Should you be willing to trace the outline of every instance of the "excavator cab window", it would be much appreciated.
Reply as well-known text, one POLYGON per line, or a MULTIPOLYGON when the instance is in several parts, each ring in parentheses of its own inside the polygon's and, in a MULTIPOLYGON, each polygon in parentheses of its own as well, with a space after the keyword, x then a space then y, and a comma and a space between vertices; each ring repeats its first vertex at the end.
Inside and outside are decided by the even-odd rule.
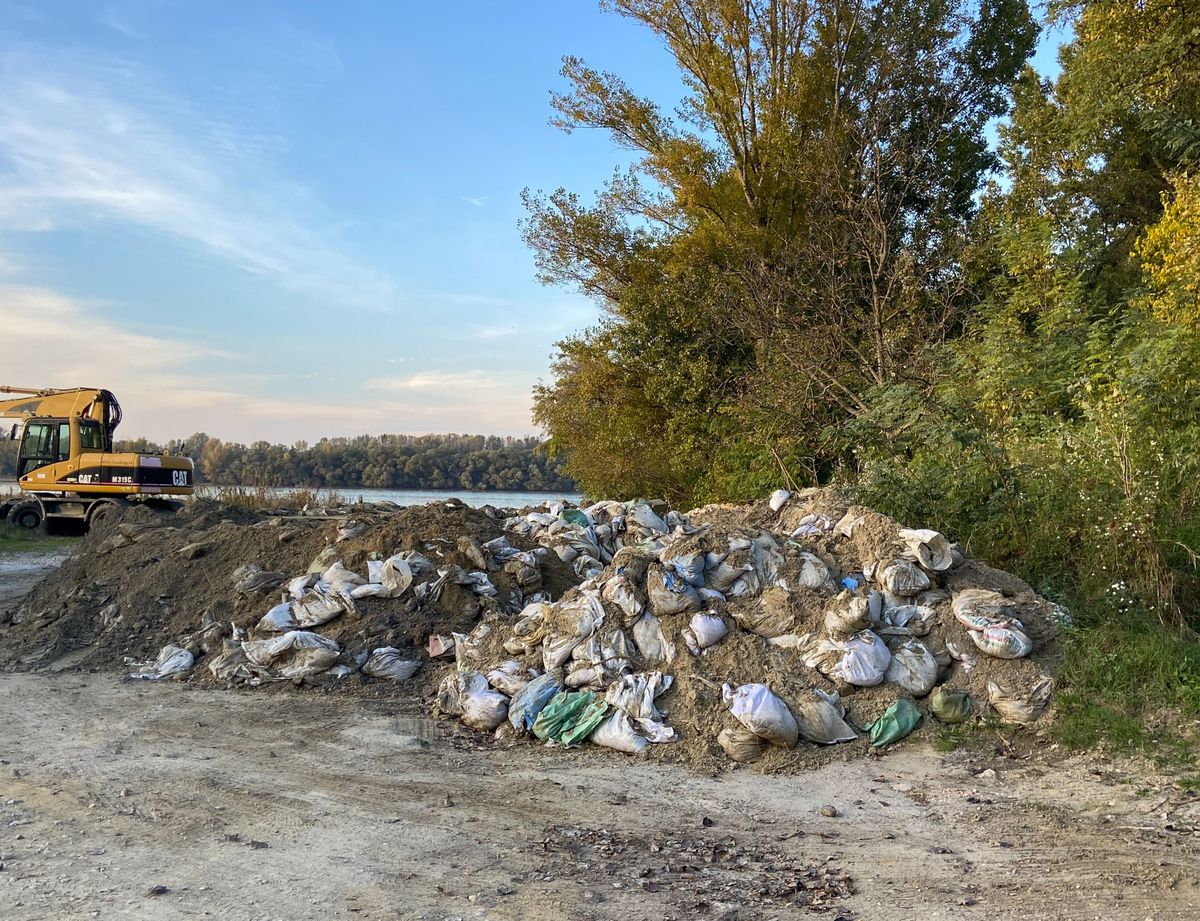
POLYGON ((62 424, 58 420, 52 421, 31 421, 26 426, 19 459, 19 475, 23 476, 31 471, 55 462, 59 459, 58 454, 59 431, 62 424))
POLYGON ((105 451, 103 432, 99 423, 86 420, 80 420, 81 451, 105 451))

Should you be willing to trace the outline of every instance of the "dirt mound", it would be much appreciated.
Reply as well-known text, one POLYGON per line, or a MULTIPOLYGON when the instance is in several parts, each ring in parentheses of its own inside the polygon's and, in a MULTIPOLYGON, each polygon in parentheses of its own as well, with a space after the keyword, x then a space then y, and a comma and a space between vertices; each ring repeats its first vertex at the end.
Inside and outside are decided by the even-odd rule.
POLYGON ((555 690, 565 690, 547 710, 558 722, 544 739, 586 740, 717 771, 730 764, 731 750, 767 771, 791 769, 868 751, 867 729, 887 714, 892 721, 923 715, 922 733, 935 732, 932 689, 979 714, 1028 724, 1047 708, 1059 654, 1053 608, 1017 578, 969 559, 934 531, 913 531, 830 490, 805 490, 775 509, 768 503, 707 506, 684 515, 645 503, 602 502, 582 510, 558 505, 515 512, 472 508, 454 500, 407 508, 384 505, 261 513, 198 501, 173 518, 141 509, 85 540, 79 553, 29 595, 0 631, 0 664, 31 669, 58 662, 109 669, 156 659, 189 680, 255 684, 286 679, 354 690, 398 690, 474 727, 512 736, 523 712, 528 730, 555 690), (799 726, 800 745, 766 745, 759 711, 735 715, 734 690, 799 726), (430 658, 429 641, 436 634, 455 657, 430 658), (548 689, 533 703, 523 699, 526 687, 548 689))

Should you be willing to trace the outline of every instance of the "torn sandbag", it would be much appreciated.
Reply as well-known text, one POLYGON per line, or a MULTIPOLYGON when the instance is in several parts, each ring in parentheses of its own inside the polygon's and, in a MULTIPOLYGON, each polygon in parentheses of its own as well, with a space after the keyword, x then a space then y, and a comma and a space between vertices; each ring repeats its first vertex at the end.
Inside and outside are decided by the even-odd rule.
POLYGON ((901 529, 898 533, 899 538, 905 543, 906 547, 902 554, 904 558, 919 565, 925 570, 938 572, 950 569, 953 565, 953 557, 948 540, 939 532, 928 529, 901 529))
POLYGON ((851 595, 849 591, 844 590, 830 602, 825 614, 824 625, 827 632, 833 636, 849 636, 867 628, 870 624, 870 606, 867 598, 851 595))
POLYGON ((914 596, 929 588, 931 583, 925 572, 907 560, 898 560, 878 569, 876 579, 885 591, 895 596, 906 598, 914 596))
POLYGON ((628 526, 635 526, 644 532, 652 535, 657 534, 666 534, 668 530, 666 523, 653 510, 648 503, 636 503, 627 509, 624 517, 628 526))
POLYGON ((891 654, 885 643, 873 631, 865 630, 856 634, 844 643, 834 643, 843 655, 831 673, 850 684, 865 687, 881 684, 891 660, 891 654))
POLYGON ((336 561, 322 573, 321 580, 328 586, 328 590, 334 593, 348 593, 354 588, 366 584, 366 579, 345 567, 340 561, 336 561))
POLYGON ((338 550, 332 545, 327 545, 313 560, 305 571, 310 574, 316 573, 317 574, 323 573, 331 565, 338 560, 338 550))
POLYGON ((902 698, 893 703, 878 720, 866 727, 873 747, 881 747, 901 740, 911 734, 920 724, 922 717, 920 710, 910 701, 902 698))
POLYGON ((663 552, 661 559, 662 565, 673 571, 676 575, 694 588, 704 587, 706 555, 703 550, 677 551, 669 548, 663 552))
POLYGON ((242 648, 249 662, 253 665, 270 668, 297 658, 302 658, 304 667, 313 667, 326 657, 320 656, 298 655, 307 651, 330 653, 326 667, 340 654, 341 648, 335 640, 311 632, 300 630, 293 630, 276 637, 254 641, 242 642, 242 648))
POLYGON ((797 619, 797 612, 791 601, 791 593, 784 587, 776 585, 765 590, 756 603, 751 602, 734 607, 731 612, 734 619, 742 629, 767 638, 777 637, 794 632, 797 619))
POLYGON ((274 589, 281 585, 287 578, 286 574, 277 572, 267 572, 260 569, 256 569, 247 573, 235 583, 235 590, 238 594, 247 595, 257 594, 274 589))
POLYGON ((297 601, 291 602, 291 613, 297 627, 304 628, 320 626, 347 612, 353 613, 355 609, 353 601, 347 594, 327 594, 319 585, 297 601))
POLYGON ((518 660, 509 660, 502 663, 487 673, 486 678, 492 687, 511 698, 520 693, 529 683, 532 677, 528 669, 518 660))
POLYGON ((646 602, 645 595, 632 579, 625 575, 617 575, 606 581, 602 592, 602 596, 604 600, 616 605, 621 611, 623 620, 626 626, 630 626, 640 618, 645 608, 646 602))
POLYGON ((765 685, 753 683, 740 686, 735 690, 725 683, 722 688, 722 695, 729 707, 730 713, 749 730, 774 745, 790 748, 797 743, 799 731, 797 721, 786 704, 765 685))
POLYGON ((421 662, 403 658, 400 650, 394 647, 380 647, 374 649, 362 668, 363 673, 372 677, 400 681, 410 678, 418 672, 422 666, 421 662))
POLYGON ((988 702, 999 714, 1005 722, 1025 725, 1034 722, 1043 714, 1049 703, 1054 681, 1049 675, 1044 675, 1024 689, 990 680, 987 683, 988 702))
POLYGON ((884 680, 898 685, 917 698, 923 697, 929 693, 935 685, 939 670, 938 662, 927 646, 918 639, 908 638, 892 648, 892 656, 884 676, 884 680))
POLYGON ((280 633, 295 629, 298 625, 293 616, 291 602, 284 602, 272 607, 256 626, 256 632, 273 632, 280 633))
POLYGON ((1015 605, 999 593, 982 590, 970 589, 955 595, 952 607, 956 619, 968 628, 970 638, 977 647, 986 654, 997 658, 1010 659, 1022 658, 1032 651, 1033 645, 1021 621, 1014 616, 1015 605))
MULTIPOLYGON (((593 691, 571 691, 565 690, 559 692, 549 699, 533 723, 532 730, 535 736, 545 741, 559 741, 563 735, 568 733, 586 716, 592 719, 596 717, 595 709, 589 707, 599 699, 593 691)), ((594 729, 602 721, 602 717, 590 728, 594 729)))
POLYGON ((401 597, 413 583, 415 574, 410 562, 399 555, 394 555, 381 563, 377 581, 387 589, 387 597, 396 598, 401 597))
POLYGON ((451 716, 461 716, 466 698, 473 694, 481 693, 490 690, 487 680, 480 672, 472 670, 465 671, 455 670, 443 678, 437 690, 435 705, 439 713, 451 716))
POLYGON ((139 663, 131 663, 138 668, 128 676, 131 678, 145 680, 159 680, 184 674, 191 669, 195 661, 192 653, 177 646, 169 645, 162 648, 155 662, 139 663))
POLYGON ((515 729, 527 731, 531 730, 538 716, 548 701, 560 691, 562 686, 558 678, 551 674, 544 674, 531 680, 523 689, 513 696, 509 706, 508 720, 515 729))
POLYGON ((741 763, 753 762, 761 758, 767 750, 770 744, 767 740, 742 725, 722 729, 717 738, 718 743, 722 749, 731 760, 741 763))
POLYGON ((658 722, 663 718, 654 701, 671 687, 673 678, 658 671, 624 675, 609 687, 605 697, 615 707, 635 719, 648 719, 658 722))
POLYGON ((660 616, 685 613, 699 610, 702 606, 695 588, 671 568, 653 563, 648 570, 646 584, 650 609, 655 615, 660 616))

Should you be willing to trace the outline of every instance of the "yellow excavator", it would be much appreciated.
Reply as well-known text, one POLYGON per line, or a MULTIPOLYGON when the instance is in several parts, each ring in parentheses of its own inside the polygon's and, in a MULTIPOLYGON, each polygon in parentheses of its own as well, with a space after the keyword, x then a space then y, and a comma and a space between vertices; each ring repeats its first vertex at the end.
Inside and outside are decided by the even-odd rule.
POLYGON ((0 497, 0 519, 25 528, 52 527, 63 522, 93 526, 108 518, 120 516, 129 504, 136 501, 167 508, 177 504, 169 497, 192 495, 195 486, 193 461, 185 456, 113 451, 113 434, 123 415, 112 392, 96 388, 40 389, 0 386, 0 394, 18 394, 14 399, 0 399, 0 416, 21 420, 13 425, 9 437, 20 442, 17 474, 20 494, 10 498, 0 497))

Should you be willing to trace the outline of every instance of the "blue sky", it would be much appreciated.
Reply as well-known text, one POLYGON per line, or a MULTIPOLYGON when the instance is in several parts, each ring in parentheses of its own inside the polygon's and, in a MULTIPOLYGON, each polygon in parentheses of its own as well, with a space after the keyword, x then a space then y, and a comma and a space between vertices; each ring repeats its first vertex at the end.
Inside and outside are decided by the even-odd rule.
MULTIPOLYGON (((669 103, 679 96, 679 81, 655 38, 588 1, 422 4, 391 2, 245 2, 0 0, 0 371, 0 383, 28 386, 104 386, 116 391, 127 412, 123 434, 167 438, 202 430, 226 439, 288 441, 358 433, 450 431, 530 434, 530 388, 546 374, 554 341, 593 322, 596 309, 578 294, 539 285, 518 229, 522 188, 595 190, 626 155, 598 133, 561 134, 547 124, 561 56, 572 53, 625 76, 634 88, 669 103)), ((1039 53, 1039 67, 1050 70, 1057 35, 1039 53)))

